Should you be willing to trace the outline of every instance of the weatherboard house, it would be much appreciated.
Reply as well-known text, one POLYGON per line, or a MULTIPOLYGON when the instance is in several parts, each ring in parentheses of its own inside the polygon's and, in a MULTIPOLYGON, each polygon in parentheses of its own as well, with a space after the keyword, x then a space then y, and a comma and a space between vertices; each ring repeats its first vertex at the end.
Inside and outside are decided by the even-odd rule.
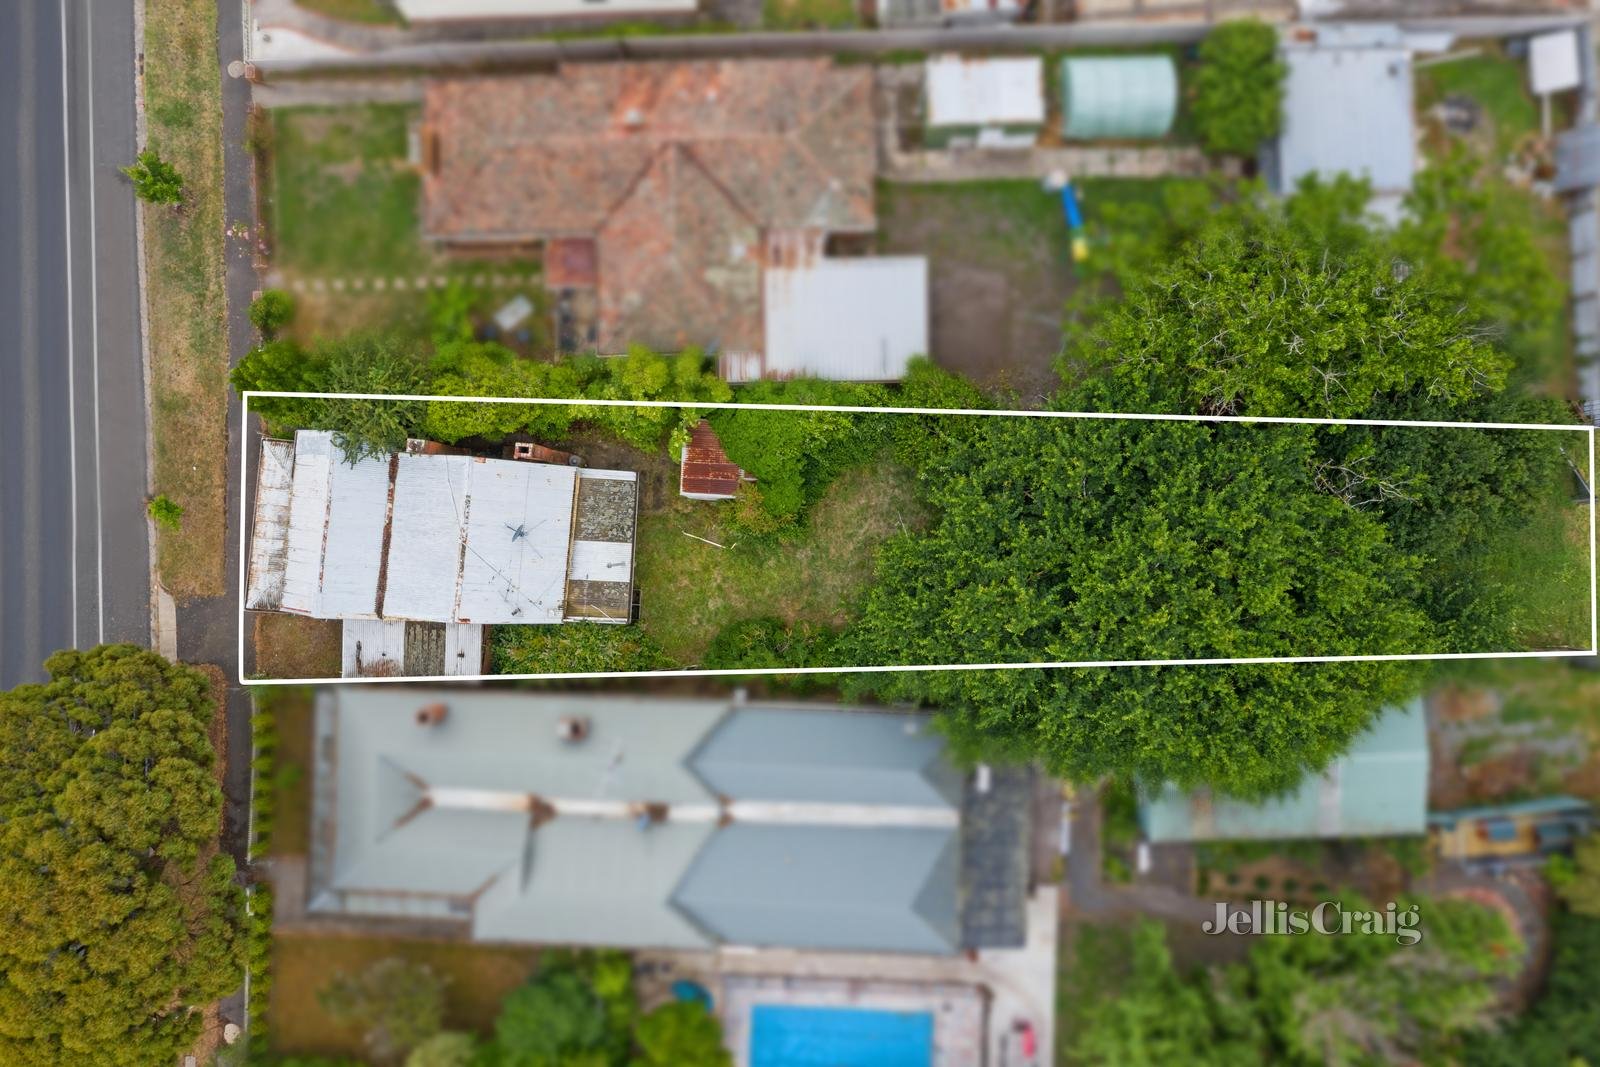
POLYGON ((317 694, 312 844, 305 896, 306 915, 381 926, 394 920, 445 924, 469 940, 671 949, 730 946, 951 955, 970 949, 1015 948, 1025 943, 1030 779, 1025 770, 996 770, 982 780, 955 769, 925 716, 728 700, 470 691, 381 686, 329 688, 317 694))
POLYGON ((496 624, 623 623, 631 621, 638 476, 632 472, 448 453, 418 441, 415 451, 346 461, 331 432, 302 430, 291 440, 261 441, 245 593, 247 610, 281 612, 345 622, 345 676, 480 674, 483 626, 496 624))

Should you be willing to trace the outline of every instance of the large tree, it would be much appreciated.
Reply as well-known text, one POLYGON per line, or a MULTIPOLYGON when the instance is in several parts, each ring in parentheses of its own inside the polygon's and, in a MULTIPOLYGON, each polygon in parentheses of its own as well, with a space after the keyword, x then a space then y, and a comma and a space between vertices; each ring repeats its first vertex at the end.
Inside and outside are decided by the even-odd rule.
POLYGON ((199 1007, 233 990, 242 978, 242 941, 236 930, 243 903, 230 859, 213 851, 222 806, 207 730, 214 708, 205 676, 130 645, 58 653, 45 663, 51 680, 0 694, 0 949, 0 1065, 171 1064, 199 1033, 199 1007))
MULTIPOLYGON (((888 541, 857 625, 843 638, 846 661, 879 664, 1001 663, 1380 654, 1423 651, 1431 640, 1426 619, 1399 594, 1416 563, 1391 547, 1380 521, 1315 487, 1316 435, 1309 427, 985 418, 974 440, 923 471, 924 488, 940 517, 932 529, 888 541)), ((1189 783, 1208 781, 1244 793, 1282 789, 1335 756, 1382 701, 1407 695, 1412 670, 1398 663, 1314 666, 1112 668, 1074 671, 941 672, 862 677, 891 697, 921 699, 949 709, 952 732, 1019 755, 1040 754, 1059 772, 1081 778, 1114 772, 1189 783)))

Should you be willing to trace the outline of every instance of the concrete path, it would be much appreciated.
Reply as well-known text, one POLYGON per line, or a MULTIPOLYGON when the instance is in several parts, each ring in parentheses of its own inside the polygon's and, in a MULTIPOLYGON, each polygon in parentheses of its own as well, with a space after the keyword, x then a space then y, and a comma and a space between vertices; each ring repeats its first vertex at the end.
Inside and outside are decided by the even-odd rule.
POLYGON ((117 642, 150 643, 149 524, 146 515, 144 372, 140 339, 134 197, 118 168, 134 158, 133 11, 123 4, 90 14, 84 0, 14 0, 0 10, 0 145, 0 303, 0 528, 0 689, 43 678, 42 660, 57 649, 117 642))

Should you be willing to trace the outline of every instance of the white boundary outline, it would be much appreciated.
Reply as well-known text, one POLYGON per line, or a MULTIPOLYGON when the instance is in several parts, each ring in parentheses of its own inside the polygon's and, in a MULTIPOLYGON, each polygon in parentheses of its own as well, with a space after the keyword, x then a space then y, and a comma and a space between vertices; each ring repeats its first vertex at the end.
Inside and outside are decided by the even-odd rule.
POLYGON ((242 394, 240 465, 238 656, 236 667, 241 683, 252 685, 301 685, 540 680, 552 681, 624 678, 750 676, 1049 669, 1379 662, 1589 657, 1600 655, 1600 592, 1597 588, 1596 501, 1600 471, 1596 465, 1596 427, 1573 424, 1452 422, 1444 421, 1086 412, 710 402, 467 396, 246 390, 242 394), (501 404, 668 408, 706 410, 817 411, 882 414, 1002 416, 1042 418, 1313 425, 1355 425, 1458 429, 1532 430, 1587 433, 1589 466, 1590 616, 1590 649, 1578 650, 1274 657, 1053 661, 1014 663, 652 670, 367 678, 254 679, 244 676, 245 622, 244 595, 249 544, 246 518, 249 501, 250 402, 254 397, 296 399, 350 399, 407 401, 458 401, 501 404))

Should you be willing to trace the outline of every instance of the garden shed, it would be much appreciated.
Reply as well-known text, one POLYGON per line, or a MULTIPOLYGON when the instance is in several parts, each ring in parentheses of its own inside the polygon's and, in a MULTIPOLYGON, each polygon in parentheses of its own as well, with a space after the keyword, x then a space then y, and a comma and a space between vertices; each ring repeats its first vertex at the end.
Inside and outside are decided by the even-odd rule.
POLYGON ((1178 76, 1172 57, 1164 55, 1068 57, 1061 60, 1062 136, 1076 140, 1155 138, 1166 136, 1175 120, 1178 101, 1178 76))
POLYGON ((928 59, 925 68, 927 109, 925 141, 932 146, 975 145, 982 147, 1025 147, 1033 145, 1045 119, 1043 80, 1043 62, 1039 57, 977 58, 948 55, 928 59))

